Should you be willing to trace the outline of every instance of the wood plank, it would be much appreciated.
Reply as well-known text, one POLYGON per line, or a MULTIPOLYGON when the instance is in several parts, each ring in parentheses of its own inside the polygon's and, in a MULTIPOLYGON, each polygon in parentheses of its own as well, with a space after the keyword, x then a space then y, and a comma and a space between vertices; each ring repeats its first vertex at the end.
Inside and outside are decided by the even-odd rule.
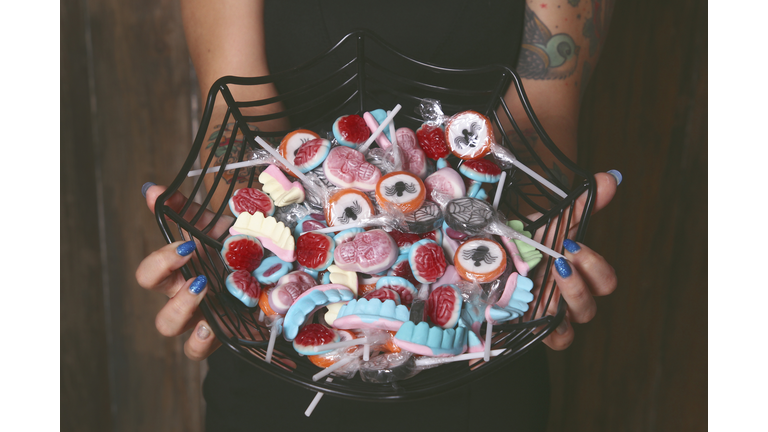
POLYGON ((201 431, 203 426, 200 364, 189 361, 183 354, 183 338, 163 338, 154 327, 154 317, 166 300, 160 296, 141 289, 135 281, 134 272, 142 258, 164 244, 156 223, 139 191, 146 180, 168 185, 183 160, 191 143, 189 62, 180 18, 179 3, 175 0, 123 2, 112 0, 89 0, 89 9, 92 34, 97 108, 97 163, 102 174, 104 240, 107 262, 109 303, 107 312, 111 322, 110 366, 114 379, 111 395, 115 407, 114 421, 115 431, 201 431))
POLYGON ((706 149, 706 7, 697 2, 618 2, 608 40, 586 95, 580 125, 580 161, 591 171, 620 170, 625 177, 614 202, 594 218, 586 241, 613 263, 621 282, 616 293, 598 300, 598 315, 591 323, 576 326, 576 341, 567 351, 550 353, 553 394, 549 431, 700 430, 706 429, 706 250, 706 149))
POLYGON ((91 129, 84 2, 67 2, 61 1, 60 77, 61 99, 61 209, 60 213, 61 247, 61 319, 60 323, 61 429, 65 431, 111 431, 109 382, 107 364, 107 337, 105 328, 104 303, 102 288, 102 274, 97 213, 95 170, 91 129))

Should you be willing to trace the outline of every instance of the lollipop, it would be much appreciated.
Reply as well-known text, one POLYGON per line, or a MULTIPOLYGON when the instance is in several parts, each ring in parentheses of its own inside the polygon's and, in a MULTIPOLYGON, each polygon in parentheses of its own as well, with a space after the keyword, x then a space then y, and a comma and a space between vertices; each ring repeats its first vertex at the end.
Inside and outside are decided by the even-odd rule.
POLYGON ((477 112, 469 110, 457 114, 451 117, 447 122, 445 128, 446 141, 451 148, 451 152, 456 156, 465 160, 482 158, 491 151, 491 146, 494 142, 494 137, 492 127, 488 118, 477 112))
POLYGON ((536 248, 547 254, 556 258, 564 258, 562 255, 547 247, 524 236, 501 222, 490 203, 474 198, 465 197, 451 200, 447 203, 445 213, 446 217, 445 220, 449 227, 455 230, 464 232, 471 235, 490 234, 505 236, 519 240, 536 248))
POLYGON ((371 216, 376 213, 373 204, 366 194, 356 189, 341 189, 329 197, 325 210, 326 221, 329 227, 340 225, 344 225, 356 222, 360 219, 366 218, 371 216))
POLYGON ((454 262, 457 273, 465 280, 483 283, 491 282, 501 276, 506 267, 507 261, 506 254, 502 246, 492 240, 481 238, 473 238, 462 243, 455 253, 454 262))
POLYGON ((415 211, 421 207, 425 200, 426 193, 424 184, 419 177, 409 172, 403 171, 398 171, 386 175, 381 178, 376 185, 375 192, 378 203, 383 206, 390 205, 405 213, 410 213, 415 211))

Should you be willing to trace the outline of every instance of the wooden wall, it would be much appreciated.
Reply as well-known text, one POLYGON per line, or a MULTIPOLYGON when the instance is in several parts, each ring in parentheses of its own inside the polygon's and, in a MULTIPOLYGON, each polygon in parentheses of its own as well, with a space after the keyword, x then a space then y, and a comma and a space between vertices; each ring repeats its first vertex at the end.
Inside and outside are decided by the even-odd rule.
MULTIPOLYGON (((706 312, 707 12, 706 3, 693 1, 618 1, 604 53, 585 96, 580 135, 580 163, 594 171, 618 168, 625 176, 614 203, 594 218, 587 242, 613 262, 621 281, 617 293, 598 300, 599 314, 590 324, 578 325, 575 343, 566 351, 550 353, 553 390, 550 431, 701 430, 706 429, 706 312)), ((61 341, 61 426, 64 431, 202 431, 203 405, 200 387, 206 366, 188 361, 182 353, 182 340, 165 339, 154 331, 154 316, 165 300, 138 287, 132 274, 143 256, 163 244, 158 229, 139 192, 143 182, 168 183, 185 155, 194 127, 191 109, 194 88, 176 0, 122 2, 115 0, 70 0, 61 2, 61 269, 62 294, 61 341)))

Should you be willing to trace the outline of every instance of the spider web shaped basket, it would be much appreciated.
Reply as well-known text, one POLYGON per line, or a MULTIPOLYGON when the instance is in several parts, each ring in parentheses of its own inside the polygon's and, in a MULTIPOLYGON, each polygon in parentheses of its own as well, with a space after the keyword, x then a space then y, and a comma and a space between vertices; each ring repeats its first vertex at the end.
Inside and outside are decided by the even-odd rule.
MULTIPOLYGON (((564 318, 566 306, 549 275, 553 259, 545 255, 537 267, 552 284, 534 289, 536 296, 525 316, 492 328, 499 332, 493 349, 504 348, 504 353, 471 369, 466 361, 446 364, 420 372, 413 378, 389 384, 364 383, 359 377, 314 382, 311 377, 321 370, 294 351, 290 343, 278 336, 271 363, 264 362, 270 330, 259 319, 259 307, 248 308, 230 294, 224 285, 228 271, 220 253, 227 231, 213 238, 216 224, 226 223, 228 200, 234 192, 236 182, 227 180, 223 170, 202 176, 188 177, 204 145, 214 150, 201 163, 203 169, 247 160, 247 148, 259 148, 253 139, 257 136, 278 144, 284 135, 296 129, 310 129, 325 137, 335 119, 343 115, 359 114, 379 108, 392 109, 398 102, 403 107, 395 118, 396 125, 416 130, 424 121, 414 110, 424 97, 439 100, 446 115, 472 109, 486 115, 495 127, 497 143, 509 148, 519 159, 522 152, 528 155, 524 164, 546 177, 567 194, 566 199, 556 195, 518 169, 508 169, 499 210, 510 220, 517 219, 523 221, 527 231, 544 230, 544 238, 553 237, 549 247, 562 252, 562 240, 570 235, 566 228, 575 217, 581 217, 581 223, 571 238, 578 241, 583 239, 594 199, 595 183, 592 175, 583 171, 558 150, 536 118, 517 74, 505 66, 491 66, 473 69, 451 69, 428 64, 405 56, 370 32, 359 30, 347 35, 328 51, 299 67, 278 74, 255 78, 223 77, 212 86, 194 143, 185 162, 169 187, 156 201, 156 219, 167 242, 193 238, 200 241, 194 259, 181 269, 186 279, 201 275, 208 277, 208 293, 201 308, 214 333, 226 347, 253 365, 285 380, 312 390, 349 398, 372 400, 406 400, 425 397, 469 383, 506 365, 543 340, 564 318), (524 134, 504 100, 506 88, 513 85, 540 144, 535 147, 524 134), (249 100, 247 94, 271 84, 281 87, 289 84, 293 89, 265 99, 249 100), (190 199, 184 207, 175 212, 166 201, 182 187, 199 205, 199 210, 190 199), (587 199, 581 214, 576 216, 574 202, 585 190, 587 199), (498 132, 506 129, 507 134, 517 135, 520 142, 514 146, 506 134, 498 132), (233 124, 211 135, 212 125, 233 124), (212 205, 214 192, 224 199, 221 204, 212 205), (574 186, 567 185, 559 174, 572 177, 574 186), (552 160, 562 167, 561 173, 553 173, 552 160), (525 216, 535 212, 543 214, 534 221, 525 216), (212 183, 203 185, 204 176, 212 183)), ((264 166, 227 171, 252 187, 264 166)))

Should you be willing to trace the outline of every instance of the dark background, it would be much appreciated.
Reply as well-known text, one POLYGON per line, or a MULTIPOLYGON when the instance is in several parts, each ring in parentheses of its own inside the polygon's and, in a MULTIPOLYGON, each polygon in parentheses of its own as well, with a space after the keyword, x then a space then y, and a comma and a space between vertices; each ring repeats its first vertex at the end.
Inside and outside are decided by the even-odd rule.
MULTIPOLYGON (((592 219, 586 243, 610 259, 620 279, 619 289, 611 296, 598 299, 599 315, 590 323, 576 326, 576 341, 564 352, 549 352, 552 381, 551 431, 706 430, 707 422, 707 4, 695 1, 618 1, 604 51, 584 97, 580 128, 579 163, 593 172, 617 168, 625 176, 613 204, 592 219)), ((168 184, 186 155, 196 129, 194 77, 186 49, 177 0, 61 0, 61 291, 61 409, 61 428, 66 431, 201 431, 204 410, 200 387, 206 366, 185 359, 182 338, 164 339, 154 329, 154 316, 165 300, 138 287, 133 275, 141 259, 164 243, 139 191, 145 181, 168 184)))

